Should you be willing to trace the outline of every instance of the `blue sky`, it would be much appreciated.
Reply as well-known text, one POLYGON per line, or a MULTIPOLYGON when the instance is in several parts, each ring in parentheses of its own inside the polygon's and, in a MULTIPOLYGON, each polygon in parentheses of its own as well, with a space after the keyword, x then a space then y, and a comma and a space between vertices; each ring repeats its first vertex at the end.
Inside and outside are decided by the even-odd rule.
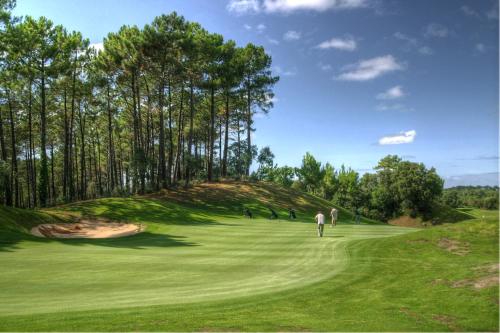
POLYGON ((160 14, 176 11, 190 20, 200 22, 208 31, 220 33, 242 45, 251 42, 264 46, 273 58, 273 70, 282 77, 275 88, 276 102, 269 115, 256 117, 254 142, 261 147, 269 144, 275 155, 277 164, 298 166, 307 150, 323 162, 330 162, 337 166, 343 163, 362 173, 371 170, 384 155, 394 154, 435 167, 449 182, 488 183, 496 182, 498 170, 499 87, 498 82, 498 1, 488 0, 420 0, 416 1, 396 0, 153 0, 134 1, 90 0, 18 0, 15 15, 45 16, 71 30, 78 30, 93 43, 99 43, 107 34, 125 24, 142 26, 160 14))

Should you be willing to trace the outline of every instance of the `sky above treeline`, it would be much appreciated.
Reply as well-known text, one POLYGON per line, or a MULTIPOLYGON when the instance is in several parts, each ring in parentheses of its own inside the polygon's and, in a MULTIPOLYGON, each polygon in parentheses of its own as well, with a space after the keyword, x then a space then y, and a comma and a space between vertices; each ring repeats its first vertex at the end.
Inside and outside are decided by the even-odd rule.
POLYGON ((198 22, 209 31, 218 33, 242 46, 249 42, 264 46, 273 59, 273 71, 282 78, 275 87, 275 105, 268 115, 256 115, 254 141, 259 147, 270 146, 278 165, 299 166, 303 155, 308 151, 324 163, 329 162, 338 168, 342 163, 361 173, 371 172, 381 158, 388 154, 397 154, 405 159, 436 167, 448 186, 470 184, 493 185, 498 183, 499 70, 498 65, 498 0, 417 0, 209 0, 86 0, 18 0, 15 15, 45 16, 71 30, 78 30, 97 47, 109 32, 116 32, 122 24, 142 27, 158 15, 175 11, 189 20, 198 22))

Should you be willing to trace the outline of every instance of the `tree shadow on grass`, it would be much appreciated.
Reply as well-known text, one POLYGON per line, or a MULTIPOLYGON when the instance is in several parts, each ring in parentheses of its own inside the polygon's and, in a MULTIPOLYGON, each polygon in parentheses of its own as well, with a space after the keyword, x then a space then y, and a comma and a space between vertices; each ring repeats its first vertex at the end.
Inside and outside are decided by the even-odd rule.
POLYGON ((70 246, 85 246, 90 245, 117 248, 121 248, 136 249, 140 250, 155 247, 169 247, 192 246, 197 246, 200 244, 186 241, 184 236, 176 236, 165 234, 153 233, 145 231, 134 235, 116 238, 103 238, 99 239, 83 238, 63 239, 65 238, 44 238, 18 232, 11 232, 0 235, 0 251, 9 252, 20 249, 17 243, 24 241, 47 244, 58 243, 70 246))
MULTIPOLYGON (((202 209, 182 206, 171 202, 161 200, 137 198, 118 199, 110 198, 100 200, 83 202, 66 206, 58 207, 63 211, 76 213, 87 219, 98 218, 107 218, 113 220, 122 221, 154 223, 172 225, 195 225, 199 226, 222 225, 223 223, 219 222, 212 216, 202 209)), ((220 214, 216 217, 230 217, 234 215, 224 215, 220 214)))

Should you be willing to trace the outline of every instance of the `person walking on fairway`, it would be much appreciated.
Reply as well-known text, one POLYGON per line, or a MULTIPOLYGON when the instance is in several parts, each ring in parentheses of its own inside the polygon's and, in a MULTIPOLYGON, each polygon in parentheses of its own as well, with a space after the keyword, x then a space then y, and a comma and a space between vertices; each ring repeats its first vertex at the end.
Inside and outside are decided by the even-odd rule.
POLYGON ((318 211, 317 215, 315 217, 315 221, 317 222, 318 236, 318 237, 322 237, 323 235, 324 225, 325 217, 322 212, 323 211, 318 211))
POLYGON ((360 224, 360 210, 359 208, 355 208, 355 224, 360 224))
POLYGON ((332 207, 330 214, 331 218, 331 227, 332 227, 336 226, 336 224, 338 216, 338 210, 336 208, 332 207))

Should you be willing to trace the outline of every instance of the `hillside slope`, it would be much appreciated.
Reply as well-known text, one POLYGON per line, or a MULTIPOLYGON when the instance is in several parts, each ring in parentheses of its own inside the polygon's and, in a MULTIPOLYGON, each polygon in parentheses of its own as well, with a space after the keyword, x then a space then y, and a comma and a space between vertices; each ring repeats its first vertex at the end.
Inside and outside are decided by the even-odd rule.
MULTIPOLYGON (((59 214, 64 213, 77 216, 99 216, 119 220, 127 220, 134 221, 138 215, 147 215, 148 220, 158 222, 175 224, 213 222, 213 216, 241 218, 245 207, 249 208, 257 218, 267 218, 271 215, 269 208, 273 208, 283 220, 288 218, 288 208, 293 208, 297 214, 297 221, 311 221, 319 209, 327 216, 333 206, 330 202, 312 195, 273 184, 261 182, 257 183, 245 182, 224 182, 222 183, 207 183, 191 186, 186 189, 181 187, 143 196, 137 196, 126 198, 105 198, 96 200, 84 201, 61 206, 48 212, 59 214)), ((352 212, 340 207, 336 207, 339 211, 339 222, 344 223, 353 223, 353 217, 352 212)), ((361 219, 365 223, 379 223, 368 219, 361 219)))

